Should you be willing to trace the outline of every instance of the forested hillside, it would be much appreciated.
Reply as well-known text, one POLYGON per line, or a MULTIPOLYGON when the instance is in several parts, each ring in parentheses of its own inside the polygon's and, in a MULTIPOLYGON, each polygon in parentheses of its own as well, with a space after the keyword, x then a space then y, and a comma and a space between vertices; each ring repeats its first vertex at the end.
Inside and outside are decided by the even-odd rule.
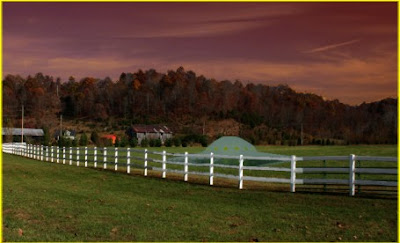
POLYGON ((25 107, 26 127, 45 128, 54 129, 59 126, 59 117, 62 113, 65 122, 77 120, 98 125, 106 130, 123 130, 131 124, 167 124, 178 134, 204 134, 209 136, 211 142, 216 136, 227 135, 223 132, 217 133, 212 131, 219 130, 210 124, 223 124, 227 121, 238 126, 236 134, 254 143, 273 144, 300 144, 303 137, 304 144, 325 143, 329 140, 344 143, 397 143, 397 99, 388 98, 377 102, 352 106, 341 103, 337 100, 327 101, 315 94, 298 93, 286 85, 272 86, 249 83, 245 85, 239 81, 219 81, 202 76, 198 76, 192 71, 186 71, 181 67, 174 71, 160 73, 152 69, 145 71, 140 70, 134 73, 121 73, 119 80, 114 81, 109 78, 99 79, 88 77, 77 81, 72 75, 69 80, 63 81, 40 73, 25 78, 8 74, 3 81, 3 126, 19 126, 21 117, 21 105, 25 107))

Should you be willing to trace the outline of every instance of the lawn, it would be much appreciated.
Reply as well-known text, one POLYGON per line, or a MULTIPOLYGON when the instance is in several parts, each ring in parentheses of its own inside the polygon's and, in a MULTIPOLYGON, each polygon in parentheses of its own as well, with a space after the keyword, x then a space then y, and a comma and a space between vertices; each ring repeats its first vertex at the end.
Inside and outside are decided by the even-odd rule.
MULTIPOLYGON (((237 188, 220 186, 212 187, 196 183, 189 183, 179 180, 163 179, 155 177, 144 177, 139 173, 128 174, 109 170, 93 169, 39 161, 3 154, 3 241, 258 241, 397 241, 397 198, 373 197, 350 197, 345 194, 303 193, 292 193, 261 189, 238 190, 237 188)), ((396 156, 395 148, 388 148, 387 156, 396 156)), ((384 155, 381 149, 377 149, 377 155, 384 155)), ((278 151, 282 147, 270 147, 278 151)), ((327 156, 330 150, 325 148, 327 156)), ((331 153, 338 155, 336 150, 331 153)), ((286 146, 286 151, 292 149, 286 146)))

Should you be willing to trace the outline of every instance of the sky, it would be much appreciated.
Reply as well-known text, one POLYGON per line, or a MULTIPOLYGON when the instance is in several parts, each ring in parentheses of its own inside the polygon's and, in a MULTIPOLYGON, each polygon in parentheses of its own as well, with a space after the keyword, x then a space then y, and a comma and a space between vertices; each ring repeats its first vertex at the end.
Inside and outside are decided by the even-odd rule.
POLYGON ((165 74, 168 70, 175 70, 181 66, 207 78, 214 78, 219 81, 226 80, 259 83, 273 86, 285 83, 297 91, 314 93, 331 100, 338 99, 344 103, 354 105, 397 96, 397 3, 346 3, 342 2, 328 3, 275 3, 271 2, 255 3, 210 3, 204 2, 192 3, 89 3, 77 2, 41 3, 3 2, 3 78, 8 74, 25 76, 39 72, 66 80, 72 75, 78 80, 84 77, 111 78, 116 81, 122 72, 133 72, 152 68, 165 74))

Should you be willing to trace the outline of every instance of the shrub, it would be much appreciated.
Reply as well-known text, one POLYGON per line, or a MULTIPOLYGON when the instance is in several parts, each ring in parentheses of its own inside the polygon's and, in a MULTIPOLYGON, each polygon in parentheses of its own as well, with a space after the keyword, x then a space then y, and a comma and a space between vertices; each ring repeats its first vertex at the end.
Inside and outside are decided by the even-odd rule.
POLYGON ((186 140, 182 140, 181 144, 183 148, 184 147, 187 147, 188 145, 187 141, 186 140))
POLYGON ((128 138, 125 136, 123 136, 120 142, 120 147, 126 147, 128 144, 128 138))
POLYGON ((154 139, 150 139, 149 141, 149 145, 150 147, 154 147, 155 145, 155 140, 154 139))
POLYGON ((149 142, 147 138, 146 138, 142 140, 141 143, 141 147, 148 147, 149 146, 149 142))
POLYGON ((90 138, 93 143, 97 145, 99 142, 99 136, 97 132, 95 131, 94 130, 91 134, 91 137, 90 138))
POLYGON ((164 145, 167 147, 171 147, 173 143, 172 139, 169 138, 165 140, 164 145))
POLYGON ((86 146, 88 142, 88 139, 86 133, 83 133, 80 138, 79 143, 80 146, 86 146))
POLYGON ((173 142, 175 147, 180 147, 181 145, 181 140, 178 138, 173 138, 173 142))
POLYGON ((162 143, 160 139, 155 139, 154 142, 154 146, 157 147, 161 147, 162 145, 162 143))
POLYGON ((129 145, 132 147, 136 147, 138 144, 138 140, 135 138, 133 138, 129 140, 129 145))
POLYGON ((120 141, 118 137, 117 137, 114 144, 115 147, 119 147, 120 145, 120 141))
POLYGON ((207 147, 208 144, 207 137, 203 135, 203 136, 200 137, 198 143, 199 141, 202 146, 203 147, 207 147))

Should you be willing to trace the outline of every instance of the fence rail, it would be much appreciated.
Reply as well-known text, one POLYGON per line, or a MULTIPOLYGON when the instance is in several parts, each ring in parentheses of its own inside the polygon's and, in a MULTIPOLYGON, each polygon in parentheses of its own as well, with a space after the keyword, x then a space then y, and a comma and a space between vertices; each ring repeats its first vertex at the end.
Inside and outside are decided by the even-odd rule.
POLYGON ((162 178, 166 178, 167 173, 184 174, 184 181, 188 181, 188 175, 200 175, 209 177, 209 184, 212 185, 215 177, 225 178, 237 180, 239 189, 243 188, 244 181, 252 181, 290 184, 290 192, 296 192, 296 185, 347 185, 350 196, 355 196, 356 190, 361 191, 360 186, 380 186, 397 188, 397 157, 378 157, 350 155, 346 156, 309 156, 301 157, 293 156, 270 157, 234 156, 206 154, 173 153, 125 148, 89 147, 61 147, 37 145, 22 143, 3 143, 2 148, 3 152, 43 161, 73 165, 87 167, 92 164, 95 169, 101 165, 103 169, 107 169, 107 164, 114 167, 110 169, 118 170, 118 165, 125 169, 127 173, 131 173, 131 168, 138 168, 143 170, 144 176, 148 175, 148 170, 160 171, 162 178), (269 161, 281 161, 282 167, 245 165, 248 160, 269 161), (217 158, 237 160, 237 165, 219 164, 214 162, 217 158), (380 178, 376 179, 366 178, 362 179, 361 175, 368 176, 373 175, 396 177, 389 180, 380 178), (297 164, 306 162, 312 165, 322 160, 324 167, 306 166, 301 167, 297 164), (267 176, 259 173, 284 173, 288 176, 284 178, 276 177, 276 174, 267 176), (324 178, 296 178, 300 176, 312 175, 314 174, 320 174, 324 178), (195 158, 202 158, 210 163, 196 163, 195 158), (327 161, 331 161, 335 167, 327 167, 327 161), (378 167, 360 167, 361 160, 365 165, 378 167), (167 159, 180 157, 181 161, 167 159), (219 172, 214 172, 215 169, 226 170, 219 172), (340 168, 338 163, 343 163, 340 168), (392 167, 386 167, 389 163, 392 167), (245 171, 250 175, 244 175, 245 171))

